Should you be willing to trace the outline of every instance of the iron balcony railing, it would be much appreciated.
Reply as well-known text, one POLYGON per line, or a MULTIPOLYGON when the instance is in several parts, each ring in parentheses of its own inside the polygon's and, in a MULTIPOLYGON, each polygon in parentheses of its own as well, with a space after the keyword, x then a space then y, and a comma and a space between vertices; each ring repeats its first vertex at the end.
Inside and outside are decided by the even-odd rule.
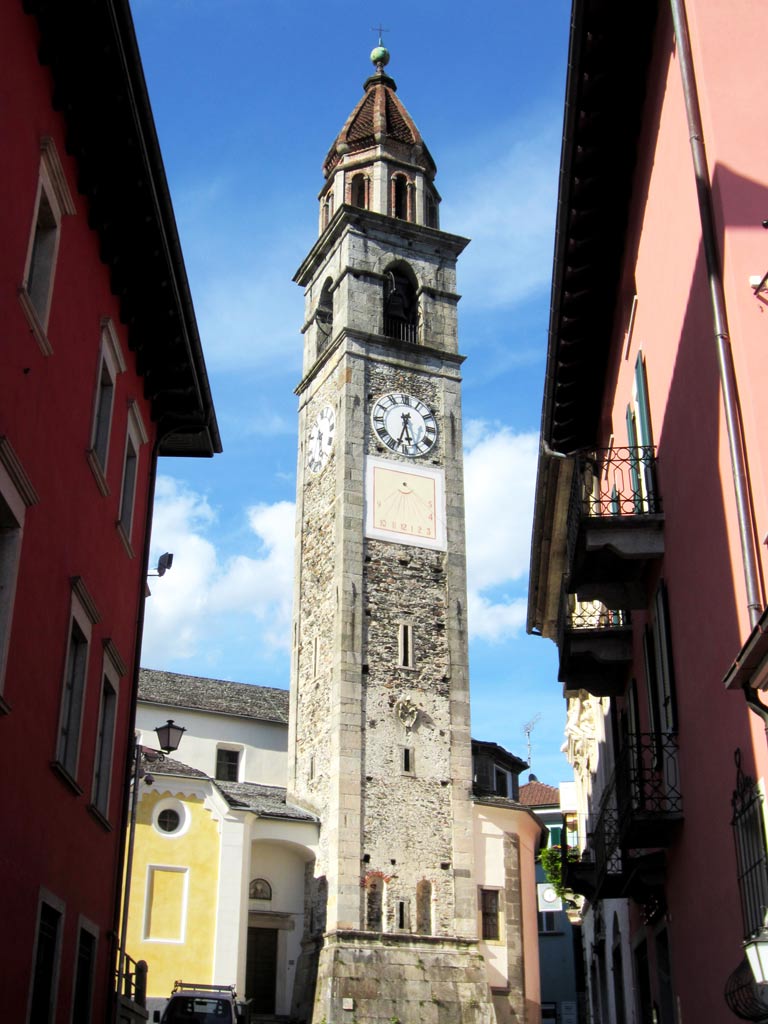
POLYGON ((678 745, 676 735, 669 733, 628 733, 616 764, 616 785, 619 831, 622 845, 626 847, 646 847, 667 845, 669 835, 666 826, 682 819, 683 804, 679 778, 678 745))
POLYGON ((749 938, 758 933, 765 924, 768 911, 768 854, 764 821, 763 797, 753 778, 743 772, 741 761, 741 750, 737 749, 734 756, 737 770, 736 785, 732 797, 732 817, 731 821, 736 849, 738 883, 741 901, 744 937, 749 938))
POLYGON ((585 519, 657 515, 662 512, 662 505, 656 481, 656 456, 654 446, 628 446, 593 450, 576 456, 576 467, 573 476, 568 522, 568 548, 569 564, 572 564, 580 523, 585 519))
POLYGON ((388 337, 404 342, 416 344, 418 335, 417 324, 395 318, 384 316, 384 334, 388 337))
POLYGON ((623 858, 621 849, 616 800, 616 789, 613 779, 604 792, 600 811, 590 834, 590 846, 594 852, 594 859, 596 870, 596 883, 598 891, 603 889, 611 876, 621 880, 623 873, 623 858))
POLYGON ((617 447, 596 450, 592 453, 579 455, 579 476, 581 487, 582 514, 591 517, 626 515, 647 515, 661 512, 661 504, 655 479, 655 449, 652 445, 631 447, 617 447))
POLYGON ((601 601, 579 601, 575 595, 568 592, 568 585, 565 579, 561 589, 558 645, 561 646, 565 631, 580 632, 624 629, 631 624, 630 612, 623 610, 614 610, 607 608, 601 601))

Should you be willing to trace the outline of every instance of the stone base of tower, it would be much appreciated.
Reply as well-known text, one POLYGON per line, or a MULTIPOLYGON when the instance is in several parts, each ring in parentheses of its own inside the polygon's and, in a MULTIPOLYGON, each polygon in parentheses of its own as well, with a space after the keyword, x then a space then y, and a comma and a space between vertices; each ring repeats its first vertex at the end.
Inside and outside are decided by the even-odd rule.
POLYGON ((312 1024, 452 1024, 495 1024, 495 1014, 483 958, 474 941, 422 936, 341 931, 326 935, 319 959, 312 1024))

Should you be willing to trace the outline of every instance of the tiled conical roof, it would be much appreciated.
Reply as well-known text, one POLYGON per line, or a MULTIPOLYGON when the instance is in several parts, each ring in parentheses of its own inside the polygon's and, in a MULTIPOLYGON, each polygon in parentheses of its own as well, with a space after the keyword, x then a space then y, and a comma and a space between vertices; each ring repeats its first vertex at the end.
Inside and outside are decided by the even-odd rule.
POLYGON ((343 154, 390 143, 411 147, 408 157, 423 167, 432 178, 436 171, 434 163, 414 122, 396 94, 396 82, 380 69, 365 82, 365 93, 350 115, 326 156, 323 166, 325 178, 331 174, 343 154))

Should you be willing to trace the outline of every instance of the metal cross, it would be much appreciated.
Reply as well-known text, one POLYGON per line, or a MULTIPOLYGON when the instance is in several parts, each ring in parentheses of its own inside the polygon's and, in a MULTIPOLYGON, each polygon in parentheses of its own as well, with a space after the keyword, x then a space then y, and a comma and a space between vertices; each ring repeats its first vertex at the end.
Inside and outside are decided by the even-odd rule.
POLYGON ((370 30, 378 32, 378 45, 381 46, 383 45, 382 36, 383 31, 391 31, 388 29, 386 29, 379 25, 378 28, 374 27, 370 30))

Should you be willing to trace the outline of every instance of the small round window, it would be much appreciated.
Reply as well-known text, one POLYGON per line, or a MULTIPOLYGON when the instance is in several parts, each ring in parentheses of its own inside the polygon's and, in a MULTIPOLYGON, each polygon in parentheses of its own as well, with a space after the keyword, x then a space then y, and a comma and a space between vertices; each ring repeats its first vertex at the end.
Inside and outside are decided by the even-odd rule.
POLYGON ((163 831, 167 833, 171 833, 175 832, 179 829, 181 822, 180 816, 176 810, 170 809, 165 809, 158 814, 157 821, 158 827, 163 831))
POLYGON ((173 798, 164 798, 157 803, 153 815, 153 825, 159 834, 168 837, 181 835, 188 830, 190 819, 188 811, 183 802, 173 798))

